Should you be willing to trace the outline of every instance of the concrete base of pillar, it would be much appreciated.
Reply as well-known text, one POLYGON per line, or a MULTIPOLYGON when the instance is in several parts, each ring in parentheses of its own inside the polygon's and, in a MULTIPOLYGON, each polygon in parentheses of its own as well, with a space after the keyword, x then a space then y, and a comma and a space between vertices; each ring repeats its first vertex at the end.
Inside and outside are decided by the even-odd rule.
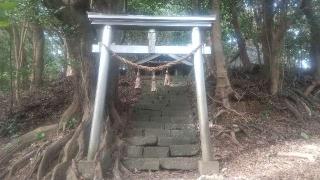
POLYGON ((198 168, 200 175, 211 175, 218 174, 219 172, 219 162, 217 161, 204 161, 200 160, 199 162, 198 160, 198 168))

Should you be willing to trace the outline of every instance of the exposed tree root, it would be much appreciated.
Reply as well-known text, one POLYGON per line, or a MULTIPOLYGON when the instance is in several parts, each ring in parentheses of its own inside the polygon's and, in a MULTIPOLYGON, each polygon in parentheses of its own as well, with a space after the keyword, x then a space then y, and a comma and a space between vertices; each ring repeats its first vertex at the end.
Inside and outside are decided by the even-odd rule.
POLYGON ((114 154, 115 161, 114 162, 113 171, 112 169, 114 180, 119 180, 123 179, 122 176, 124 174, 131 174, 131 172, 125 168, 121 162, 120 162, 122 151, 124 146, 124 142, 120 139, 117 139, 115 144, 116 148, 116 150, 114 154))
POLYGON ((31 164, 31 167, 27 174, 25 174, 24 180, 29 180, 34 173, 35 173, 42 158, 43 152, 42 152, 45 147, 47 146, 48 142, 44 144, 38 149, 36 156, 35 158, 34 156, 34 160, 31 164))
POLYGON ((82 179, 84 180, 85 178, 81 175, 79 171, 76 163, 75 160, 72 160, 71 168, 70 171, 73 177, 75 177, 75 179, 83 180, 82 179))
POLYGON ((290 90, 292 89, 286 89, 288 90, 284 91, 282 95, 284 96, 284 101, 288 110, 294 115, 297 120, 302 121, 305 119, 309 119, 310 118, 318 112, 316 110, 317 104, 318 103, 313 100, 312 101, 312 97, 308 97, 304 94, 298 90, 296 89, 290 90))
POLYGON ((241 148, 242 147, 241 143, 237 140, 236 136, 236 132, 240 132, 239 131, 238 127, 236 130, 234 127, 231 129, 228 128, 228 129, 222 126, 218 125, 214 125, 212 126, 216 129, 217 133, 215 135, 216 137, 223 136, 224 136, 230 139, 232 143, 233 142, 236 145, 241 148))
POLYGON ((311 85, 307 87, 304 93, 305 96, 309 96, 316 87, 320 85, 320 81, 318 79, 317 81, 313 81, 311 85))
POLYGON ((72 103, 62 115, 60 119, 59 125, 59 129, 62 129, 64 131, 66 130, 66 126, 68 121, 80 110, 80 104, 79 99, 80 99, 78 95, 78 93, 74 93, 74 95, 72 103))
POLYGON ((106 150, 110 144, 112 140, 111 140, 112 138, 110 132, 108 131, 110 128, 110 119, 108 115, 107 119, 106 126, 104 133, 104 135, 102 139, 102 142, 95 156, 94 161, 96 161, 96 162, 100 159, 102 158, 103 154, 104 150, 105 152, 106 150))
POLYGON ((85 147, 86 149, 85 144, 86 146, 85 139, 85 129, 82 131, 81 132, 78 138, 77 137, 78 148, 78 152, 75 159, 77 160, 81 160, 81 158, 85 156, 85 147))
POLYGON ((36 150, 34 150, 28 153, 12 165, 12 166, 9 172, 8 179, 11 179, 13 175, 14 175, 17 170, 23 168, 27 163, 28 165, 28 161, 30 161, 30 158, 34 156, 36 154, 36 150))
POLYGON ((297 120, 302 121, 303 121, 303 117, 302 115, 297 109, 293 104, 292 106, 292 102, 291 104, 288 99, 284 99, 284 101, 287 107, 290 111, 296 118, 297 120))
POLYGON ((0 151, 0 164, 6 164, 8 161, 12 156, 14 154, 19 151, 28 146, 32 143, 38 140, 40 140, 43 138, 39 136, 40 133, 46 135, 44 136, 48 136, 57 130, 58 124, 53 124, 55 125, 52 125, 40 127, 34 130, 23 135, 7 145, 5 148, 0 151))
POLYGON ((0 179, 5 179, 6 176, 9 172, 9 170, 4 168, 5 169, 1 169, 0 179))
POLYGON ((293 92, 298 96, 300 96, 307 105, 313 108, 317 106, 317 103, 315 99, 311 96, 307 96, 303 93, 300 91, 296 89, 294 89, 293 92))
POLYGON ((113 179, 116 180, 122 180, 121 175, 119 168, 119 160, 120 162, 119 157, 116 157, 114 165, 112 172, 113 172, 113 179))
POLYGON ((94 176, 93 180, 103 180, 104 179, 103 176, 103 170, 100 162, 97 162, 95 169, 94 176))
MULTIPOLYGON (((63 151, 63 155, 62 159, 60 163, 56 165, 52 172, 52 179, 61 180, 65 179, 67 174, 67 171, 71 164, 72 159, 74 159, 77 155, 79 151, 78 137, 79 137, 82 132, 83 134, 84 129, 88 126, 90 121, 89 120, 85 120, 79 125, 72 136, 69 140, 64 147, 63 151)), ((78 158, 82 158, 84 157, 78 156, 78 158)))
MULTIPOLYGON (((222 104, 225 109, 229 112, 233 113, 239 116, 243 119, 246 120, 245 116, 244 118, 244 113, 240 113, 234 109, 233 109, 230 107, 223 105, 225 104, 221 102, 216 100, 212 97, 210 95, 206 95, 214 102, 216 102, 222 104)), ((221 115, 223 112, 220 114, 217 115, 221 115)))
MULTIPOLYGON (((63 180, 70 176, 75 177, 78 179, 82 179, 81 172, 77 173, 74 170, 75 162, 84 159, 87 152, 90 122, 90 110, 85 109, 83 114, 82 121, 74 131, 66 135, 63 135, 58 141, 52 142, 47 142, 47 144, 39 149, 30 165, 31 167, 27 174, 25 179, 29 179, 35 175, 39 179, 63 180)), ((101 136, 102 141, 99 146, 99 150, 96 155, 95 158, 96 163, 94 179, 98 180, 103 179, 103 172, 101 164, 101 160, 105 157, 106 153, 118 151, 117 156, 118 159, 115 164, 121 175, 121 171, 128 173, 119 160, 121 151, 124 143, 119 139, 115 139, 114 132, 120 131, 125 127, 125 123, 120 116, 114 104, 111 104, 110 115, 113 121, 112 130, 109 118, 104 125, 105 129, 103 136, 101 136)), ((57 132, 57 131, 61 125, 66 123, 78 110, 77 103, 73 103, 64 114, 61 120, 60 124, 56 124, 51 126, 39 128, 22 136, 15 142, 0 152, 0 162, 8 162, 12 155, 39 139, 39 133, 44 133, 47 137, 53 132, 57 132)), ((34 152, 31 154, 27 154, 12 167, 10 173, 10 177, 14 175, 16 171, 28 164, 28 159, 36 153, 34 152)), ((65 124, 62 129, 65 129, 65 124)))
POLYGON ((305 102, 299 98, 298 101, 303 107, 304 109, 307 113, 309 118, 312 116, 312 111, 311 110, 305 102))
POLYGON ((120 130, 124 128, 125 127, 125 123, 122 120, 114 104, 114 103, 111 104, 110 113, 111 117, 113 120, 113 128, 117 130, 120 130))
POLYGON ((43 156, 38 169, 37 175, 37 179, 41 179, 48 173, 50 166, 58 157, 59 155, 59 153, 63 147, 71 137, 72 133, 68 134, 69 135, 64 136, 60 139, 49 146, 47 148, 43 154, 43 156))
POLYGON ((66 175, 66 171, 67 171, 70 165, 70 163, 68 162, 63 162, 61 163, 60 163, 54 167, 54 169, 52 171, 52 176, 51 180, 61 180, 65 179, 66 175))

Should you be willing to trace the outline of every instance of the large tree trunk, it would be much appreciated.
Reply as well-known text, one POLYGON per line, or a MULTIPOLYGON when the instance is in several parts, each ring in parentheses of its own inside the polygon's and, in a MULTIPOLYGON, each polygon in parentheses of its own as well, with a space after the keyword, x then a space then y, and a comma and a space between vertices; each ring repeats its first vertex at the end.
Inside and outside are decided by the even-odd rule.
POLYGON ((242 65, 243 63, 245 69, 251 69, 252 64, 251 63, 248 56, 247 52, 246 43, 241 31, 239 23, 238 15, 237 10, 238 12, 236 5, 238 4, 235 2, 231 2, 230 4, 231 18, 231 22, 233 25, 235 31, 235 35, 237 40, 238 47, 240 54, 240 60, 242 61, 242 65))
POLYGON ((280 10, 278 17, 277 26, 274 20, 275 13, 274 8, 274 0, 264 0, 263 5, 263 26, 261 34, 263 54, 265 64, 267 65, 267 69, 269 70, 270 90, 271 95, 275 95, 279 92, 280 88, 280 70, 281 52, 284 35, 288 27, 286 10, 287 0, 280 1, 278 5, 280 10))
POLYGON ((228 76, 223 48, 221 37, 220 13, 220 0, 212 0, 212 8, 214 13, 215 11, 216 15, 216 20, 214 25, 212 29, 212 37, 213 55, 213 59, 215 64, 216 72, 216 78, 217 80, 215 94, 216 98, 222 102, 224 106, 228 107, 230 106, 229 101, 229 96, 232 92, 232 90, 228 76))
POLYGON ((42 83, 43 79, 43 74, 44 56, 43 58, 44 52, 44 34, 43 30, 41 26, 37 24, 32 24, 31 29, 32 27, 32 32, 33 52, 33 59, 32 68, 31 83, 31 87, 30 85, 31 90, 34 90, 40 87, 42 83))
POLYGON ((310 29, 310 47, 311 45, 310 52, 311 67, 313 71, 315 79, 319 80, 320 78, 320 16, 316 14, 316 2, 311 0, 303 0, 301 4, 301 8, 307 19, 310 29))
POLYGON ((63 75, 66 77, 71 76, 73 75, 73 71, 72 64, 70 57, 70 54, 66 38, 65 37, 63 38, 64 52, 65 61, 64 66, 64 71, 63 75))
POLYGON ((14 104, 19 106, 20 102, 20 90, 22 89, 23 83, 25 79, 23 76, 27 76, 22 72, 25 70, 26 62, 26 54, 24 44, 25 38, 26 40, 27 28, 27 23, 23 23, 20 25, 12 25, 11 27, 13 43, 13 55, 14 59, 15 71, 14 84, 13 82, 14 88, 14 104))
POLYGON ((263 5, 263 21, 262 25, 261 34, 262 47, 264 63, 268 70, 269 68, 270 70, 270 62, 272 51, 271 53, 272 47, 272 36, 273 18, 273 0, 271 0, 269 3, 269 0, 264 0, 263 5))
POLYGON ((282 47, 282 40, 283 42, 282 38, 280 41, 273 42, 271 58, 270 59, 270 80, 271 84, 270 89, 271 94, 274 95, 278 93, 280 85, 280 63, 282 55, 281 51, 282 47))

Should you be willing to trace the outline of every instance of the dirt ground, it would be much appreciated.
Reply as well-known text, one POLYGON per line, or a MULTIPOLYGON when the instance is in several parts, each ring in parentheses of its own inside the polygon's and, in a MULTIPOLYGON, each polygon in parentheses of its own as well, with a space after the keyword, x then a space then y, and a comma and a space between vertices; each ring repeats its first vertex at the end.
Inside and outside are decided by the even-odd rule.
MULTIPOLYGON (((316 116, 309 117, 302 120, 297 120, 294 115, 287 110, 283 102, 278 99, 270 98, 258 82, 246 82, 244 86, 237 86, 233 79, 234 88, 242 98, 238 99, 232 99, 231 108, 228 109, 222 108, 213 103, 214 99, 208 98, 209 109, 215 109, 215 111, 210 111, 210 121, 211 139, 214 151, 214 158, 220 162, 220 168, 221 176, 225 179, 320 179, 320 169, 318 168, 320 164, 320 118, 316 116)), ((47 89, 38 92, 38 96, 26 95, 21 106, 9 114, 8 101, 5 97, 0 97, 0 121, 1 123, 13 117, 17 117, 17 123, 19 128, 17 134, 20 135, 39 126, 56 123, 61 115, 64 109, 70 104, 72 92, 71 84, 69 80, 65 80, 51 83, 47 89)), ((201 176, 195 171, 161 171, 159 172, 133 172, 125 177, 125 179, 197 179, 201 176)), ((7 135, 0 138, 1 147, 11 139, 7 135)), ((29 147, 42 145, 47 142, 40 142, 29 147)), ((28 152, 29 148, 23 152, 28 152)))
POLYGON ((71 79, 62 79, 60 80, 51 82, 46 85, 41 89, 34 92, 28 92, 22 94, 21 103, 19 106, 10 109, 10 97, 2 95, 0 95, 0 147, 10 140, 29 131, 41 126, 57 123, 61 115, 71 102, 72 98, 72 85, 71 79))

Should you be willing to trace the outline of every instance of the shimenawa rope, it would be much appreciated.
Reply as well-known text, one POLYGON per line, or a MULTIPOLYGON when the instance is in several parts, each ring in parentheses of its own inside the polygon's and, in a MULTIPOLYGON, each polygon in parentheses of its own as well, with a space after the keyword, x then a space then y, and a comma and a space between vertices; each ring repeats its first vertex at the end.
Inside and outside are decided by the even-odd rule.
POLYGON ((145 70, 150 72, 161 71, 177 64, 182 63, 180 62, 190 57, 191 56, 204 45, 202 44, 201 44, 191 51, 190 53, 183 57, 174 61, 158 66, 154 67, 145 66, 138 64, 134 63, 131 61, 119 55, 113 51, 106 45, 102 43, 99 43, 104 47, 110 52, 111 52, 112 56, 119 60, 125 64, 129 65, 138 69, 145 70))

